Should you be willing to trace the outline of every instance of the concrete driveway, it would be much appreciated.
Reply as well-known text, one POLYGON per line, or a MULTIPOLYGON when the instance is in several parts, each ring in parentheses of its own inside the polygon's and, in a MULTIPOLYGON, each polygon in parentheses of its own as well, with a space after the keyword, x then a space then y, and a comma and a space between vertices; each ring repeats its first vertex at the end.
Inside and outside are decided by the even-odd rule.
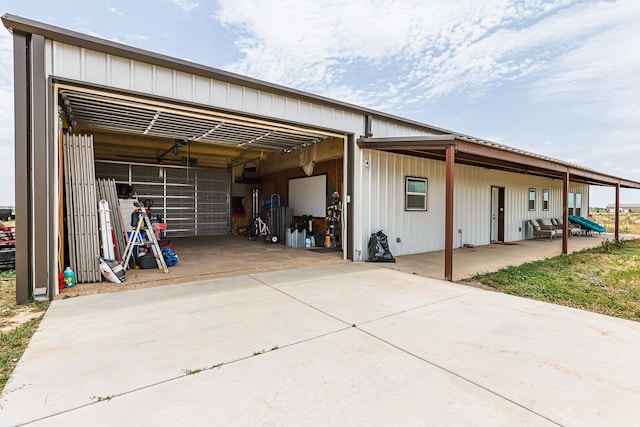
POLYGON ((0 425, 126 426, 195 425, 383 425, 577 425, 634 425, 640 418, 640 323, 633 322, 524 299, 383 268, 375 264, 355 263, 241 276, 184 284, 73 298, 53 302, 0 399, 0 425))

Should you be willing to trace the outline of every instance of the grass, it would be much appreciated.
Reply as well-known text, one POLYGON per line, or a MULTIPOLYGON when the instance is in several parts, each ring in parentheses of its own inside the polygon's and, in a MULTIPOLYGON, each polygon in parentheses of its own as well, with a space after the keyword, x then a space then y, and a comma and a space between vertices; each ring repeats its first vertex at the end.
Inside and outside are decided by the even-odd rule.
MULTIPOLYGON (((640 213, 621 213, 619 219, 619 233, 640 235, 640 213)), ((597 212, 591 211, 590 214, 592 220, 597 223, 604 226, 609 233, 613 233, 615 225, 615 214, 607 212, 597 212)))
POLYGON ((36 330, 49 304, 48 302, 33 302, 19 307, 15 302, 15 270, 0 272, 0 394, 4 388, 10 376, 36 330))
POLYGON ((533 299, 572 307, 640 322, 640 240, 618 242, 609 241, 598 247, 567 255, 562 255, 544 260, 526 263, 519 266, 511 266, 492 273, 477 275, 467 281, 479 283, 505 293, 533 299))

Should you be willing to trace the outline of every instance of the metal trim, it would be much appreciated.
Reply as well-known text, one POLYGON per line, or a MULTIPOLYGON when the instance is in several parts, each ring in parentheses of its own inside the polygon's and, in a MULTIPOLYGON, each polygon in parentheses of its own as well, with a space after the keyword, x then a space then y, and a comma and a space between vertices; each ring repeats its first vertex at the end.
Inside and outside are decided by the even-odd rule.
POLYGON ((31 139, 33 168, 32 195, 33 219, 34 245, 32 253, 32 260, 34 268, 33 285, 34 296, 38 296, 36 290, 43 289, 50 299, 52 297, 49 287, 49 267, 52 261, 49 256, 49 251, 53 237, 49 232, 49 220, 51 216, 48 183, 49 179, 51 153, 48 141, 47 114, 46 78, 44 58, 45 52, 45 38, 40 35, 31 35, 30 65, 31 95, 31 139))
POLYGON ((33 264, 29 255, 31 247, 30 190, 30 153, 29 146, 30 124, 30 98, 29 69, 28 65, 29 57, 29 37, 25 34, 14 32, 13 37, 14 69, 14 125, 15 139, 14 143, 15 151, 15 198, 16 226, 16 257, 15 261, 16 279, 16 303, 21 304, 28 302, 32 295, 31 285, 32 281, 31 271, 33 264))

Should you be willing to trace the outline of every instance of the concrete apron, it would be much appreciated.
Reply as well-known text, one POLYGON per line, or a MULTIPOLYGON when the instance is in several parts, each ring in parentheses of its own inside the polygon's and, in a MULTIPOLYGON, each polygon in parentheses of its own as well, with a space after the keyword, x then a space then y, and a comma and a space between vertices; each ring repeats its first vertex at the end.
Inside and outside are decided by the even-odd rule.
POLYGON ((640 324, 573 309, 519 298, 387 269, 377 264, 353 263, 258 274, 53 301, 1 398, 0 426, 32 422, 36 425, 415 425, 634 425, 640 417, 640 345, 640 324))

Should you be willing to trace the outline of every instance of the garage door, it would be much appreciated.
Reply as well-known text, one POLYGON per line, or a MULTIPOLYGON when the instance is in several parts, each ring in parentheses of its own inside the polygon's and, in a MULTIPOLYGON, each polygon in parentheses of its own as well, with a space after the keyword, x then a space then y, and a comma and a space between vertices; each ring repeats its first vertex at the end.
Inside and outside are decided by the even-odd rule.
POLYGON ((229 230, 229 174, 227 170, 174 166, 139 164, 122 162, 96 161, 96 178, 114 178, 117 184, 126 184, 131 185, 139 200, 149 200, 153 204, 151 210, 152 215, 161 214, 167 224, 167 233, 168 237, 208 235, 226 235, 229 230))

